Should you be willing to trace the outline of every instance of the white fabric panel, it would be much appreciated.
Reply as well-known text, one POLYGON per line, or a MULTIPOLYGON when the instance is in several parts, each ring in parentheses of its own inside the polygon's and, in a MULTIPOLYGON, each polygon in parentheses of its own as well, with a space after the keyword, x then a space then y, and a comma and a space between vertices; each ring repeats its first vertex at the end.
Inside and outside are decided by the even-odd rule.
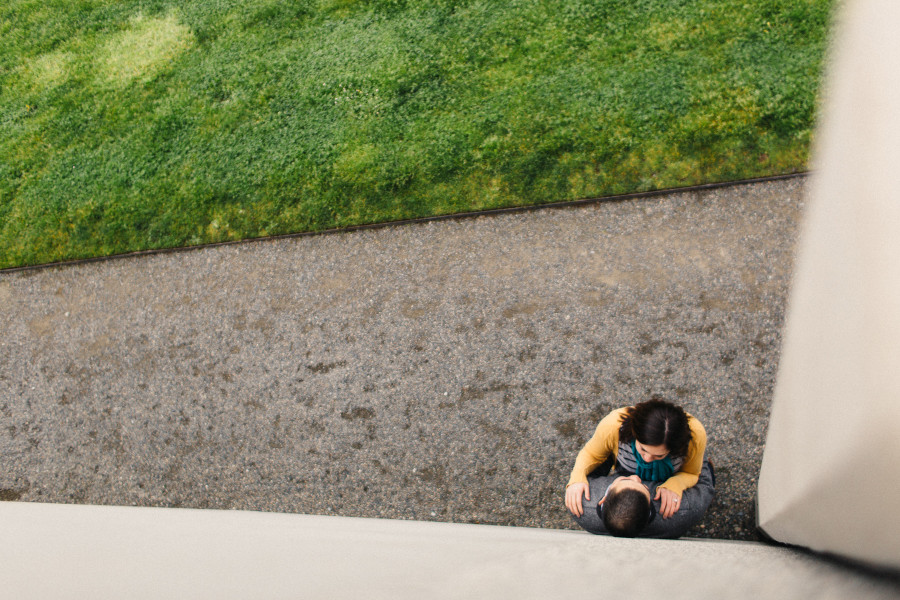
POLYGON ((841 9, 825 90, 824 105, 814 156, 814 167, 785 328, 784 342, 758 491, 759 525, 774 539, 886 567, 900 568, 900 301, 900 3, 896 0, 849 0, 841 9))

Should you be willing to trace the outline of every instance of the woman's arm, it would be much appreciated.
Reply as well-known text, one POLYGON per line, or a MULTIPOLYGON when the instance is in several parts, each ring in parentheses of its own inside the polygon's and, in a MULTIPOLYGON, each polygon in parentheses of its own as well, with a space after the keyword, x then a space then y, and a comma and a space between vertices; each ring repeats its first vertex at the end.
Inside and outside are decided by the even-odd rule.
POLYGON ((566 487, 565 502, 568 509, 577 517, 583 517, 583 501, 591 501, 587 475, 597 467, 605 462, 609 456, 616 454, 618 444, 619 430, 622 414, 625 409, 617 409, 602 419, 595 430, 594 434, 577 455, 575 463, 566 487))
POLYGON ((620 426, 623 414, 626 409, 622 408, 613 411, 601 420, 591 438, 585 445, 578 454, 572 471, 567 486, 577 483, 586 483, 588 474, 604 462, 608 457, 617 453, 620 426))

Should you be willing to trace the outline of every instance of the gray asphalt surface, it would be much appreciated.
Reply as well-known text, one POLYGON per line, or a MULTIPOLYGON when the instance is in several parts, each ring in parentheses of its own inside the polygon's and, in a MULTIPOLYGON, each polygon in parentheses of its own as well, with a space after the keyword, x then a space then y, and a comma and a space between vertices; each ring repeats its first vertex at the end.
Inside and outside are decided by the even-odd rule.
POLYGON ((563 490, 576 453, 605 412, 659 393, 681 404, 705 424, 718 477, 718 496, 695 536, 754 540, 752 509, 774 383, 786 300, 805 182, 800 178, 565 208, 252 243, 0 274, 0 500, 239 509, 564 528, 574 528, 563 504, 563 490))

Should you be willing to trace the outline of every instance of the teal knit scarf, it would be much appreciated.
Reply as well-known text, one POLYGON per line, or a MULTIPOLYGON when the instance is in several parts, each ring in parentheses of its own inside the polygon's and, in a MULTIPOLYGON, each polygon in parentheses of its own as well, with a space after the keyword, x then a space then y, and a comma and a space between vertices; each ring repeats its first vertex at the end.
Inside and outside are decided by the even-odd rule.
POLYGON ((649 462, 644 461, 637 449, 635 439, 631 443, 631 448, 637 463, 637 469, 636 474, 644 481, 653 481, 657 482, 664 481, 671 477, 674 473, 674 469, 672 461, 669 455, 662 459, 649 462))

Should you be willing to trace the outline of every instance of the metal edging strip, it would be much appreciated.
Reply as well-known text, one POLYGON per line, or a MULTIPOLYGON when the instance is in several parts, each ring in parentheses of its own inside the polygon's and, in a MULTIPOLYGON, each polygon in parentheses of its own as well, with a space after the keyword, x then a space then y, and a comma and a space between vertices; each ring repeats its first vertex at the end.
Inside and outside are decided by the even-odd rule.
POLYGON ((806 171, 747 179, 703 184, 689 186, 582 199, 534 205, 481 210, 360 225, 322 230, 284 234, 188 246, 143 250, 119 254, 0 269, 0 275, 41 270, 137 257, 181 252, 241 244, 354 232, 438 221, 467 219, 479 217, 530 212, 541 210, 577 207, 586 205, 655 197, 664 195, 712 190, 727 187, 747 185, 805 177, 810 173, 806 171))

